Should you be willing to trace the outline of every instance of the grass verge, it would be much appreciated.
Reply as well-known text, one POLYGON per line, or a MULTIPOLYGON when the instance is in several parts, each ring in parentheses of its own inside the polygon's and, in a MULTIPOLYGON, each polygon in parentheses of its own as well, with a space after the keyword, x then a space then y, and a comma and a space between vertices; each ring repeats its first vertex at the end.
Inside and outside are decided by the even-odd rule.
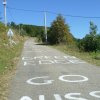
MULTIPOLYGON (((17 44, 11 47, 10 48, 7 44, 6 46, 4 42, 0 43, 0 100, 7 100, 8 92, 8 88, 9 80, 11 79, 12 75, 15 71, 17 62, 18 62, 21 52, 23 45, 23 43, 24 41, 20 39, 18 39, 19 41, 17 44)), ((18 38, 20 38, 19 36, 18 38)))
POLYGON ((65 53, 70 55, 75 56, 87 62, 88 62, 97 66, 100 66, 100 52, 94 53, 96 52, 89 52, 91 53, 87 52, 80 52, 78 48, 76 46, 72 45, 67 46, 65 45, 56 45, 52 46, 52 47, 57 49, 65 53))

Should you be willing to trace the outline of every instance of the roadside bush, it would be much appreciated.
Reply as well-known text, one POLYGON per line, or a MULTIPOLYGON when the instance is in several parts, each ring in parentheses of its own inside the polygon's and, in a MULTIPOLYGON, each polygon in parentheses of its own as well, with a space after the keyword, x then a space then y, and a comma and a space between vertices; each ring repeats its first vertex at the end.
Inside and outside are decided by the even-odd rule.
POLYGON ((96 51, 94 52, 100 51, 100 35, 98 35, 94 36, 89 34, 87 35, 83 38, 83 39, 79 41, 78 46, 80 50, 85 50, 83 51, 91 52, 96 51))
POLYGON ((78 46, 80 50, 83 50, 89 52, 93 52, 94 51, 95 52, 100 51, 100 34, 97 34, 97 26, 92 23, 94 22, 90 22, 90 34, 87 34, 83 39, 79 40, 78 46))

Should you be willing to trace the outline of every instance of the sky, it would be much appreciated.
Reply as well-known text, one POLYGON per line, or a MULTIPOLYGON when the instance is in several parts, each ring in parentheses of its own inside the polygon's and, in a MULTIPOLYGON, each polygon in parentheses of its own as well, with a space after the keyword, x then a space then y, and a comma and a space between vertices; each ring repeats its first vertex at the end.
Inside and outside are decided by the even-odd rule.
MULTIPOLYGON (((95 23, 93 24, 96 24, 98 28, 98 33, 100 33, 100 5, 100 0, 7 0, 7 22, 9 22, 13 21, 17 24, 23 23, 24 24, 30 24, 40 26, 44 26, 44 13, 38 11, 46 11, 55 12, 53 13, 47 13, 47 26, 49 27, 53 21, 54 20, 56 19, 57 15, 57 14, 61 14, 62 14, 66 21, 66 22, 70 27, 70 31, 73 35, 74 37, 78 38, 82 38, 87 34, 89 33, 89 22, 91 21, 95 23), (85 17, 99 17, 99 18, 83 18, 85 17), (83 16, 81 17, 71 17, 73 16, 83 16), (31 11, 25 11, 27 10, 33 10, 31 11), (24 9, 22 10, 17 10, 19 9, 24 9), (14 8, 16 9, 11 9, 14 8), (72 16, 67 16, 70 15, 72 16), (56 14, 54 13, 58 13, 56 14)), ((0 0, 0 17, 2 17, 1 21, 2 20, 4 23, 4 8, 2 4, 3 0, 0 0)))

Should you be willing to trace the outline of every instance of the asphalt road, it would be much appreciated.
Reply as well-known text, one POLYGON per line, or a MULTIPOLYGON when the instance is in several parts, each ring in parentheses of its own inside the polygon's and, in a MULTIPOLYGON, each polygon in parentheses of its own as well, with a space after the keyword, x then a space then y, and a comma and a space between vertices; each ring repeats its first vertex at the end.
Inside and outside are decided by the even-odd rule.
POLYGON ((36 44, 33 39, 30 39, 25 42, 24 47, 21 58, 18 64, 16 74, 12 80, 11 82, 8 100, 100 100, 100 67, 94 66, 83 61, 73 56, 70 56, 63 53, 57 50, 51 48, 47 46, 43 45, 36 44))

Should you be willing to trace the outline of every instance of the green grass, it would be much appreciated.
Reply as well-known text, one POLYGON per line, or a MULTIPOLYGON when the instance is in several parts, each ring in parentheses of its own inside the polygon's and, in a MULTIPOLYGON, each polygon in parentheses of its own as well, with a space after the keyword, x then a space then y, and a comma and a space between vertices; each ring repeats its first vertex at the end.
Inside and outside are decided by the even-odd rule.
POLYGON ((9 86, 9 82, 11 79, 13 74, 14 74, 16 67, 16 65, 20 56, 23 45, 23 43, 19 43, 19 44, 13 47, 14 48, 5 49, 1 49, 0 52, 0 100, 7 100, 7 97, 9 93, 8 92, 9 86))
POLYGON ((87 62, 88 62, 97 66, 100 66, 100 52, 94 53, 96 52, 89 52, 91 53, 87 52, 80 52, 78 48, 74 45, 67 45, 69 46, 65 45, 56 45, 52 46, 52 47, 64 52, 65 53, 70 55, 75 56, 81 59, 86 61, 87 62))
POLYGON ((18 43, 20 44, 14 46, 14 47, 9 48, 5 48, 5 47, 0 49, 0 74, 6 73, 4 72, 7 70, 13 69, 12 68, 13 65, 14 67, 14 58, 19 56, 19 53, 22 47, 22 43, 18 43))
POLYGON ((18 44, 11 46, 8 40, 8 38, 5 32, 1 32, 0 35, 0 74, 3 74, 5 71, 10 69, 13 65, 13 63, 14 57, 18 56, 20 50, 21 50, 22 45, 23 41, 22 43, 22 37, 18 36, 20 35, 15 35, 13 38, 13 40, 18 44))
POLYGON ((16 65, 20 56, 24 41, 23 41, 24 39, 18 35, 15 35, 13 38, 14 41, 17 41, 17 44, 12 46, 9 45, 8 38, 6 35, 6 33, 2 32, 0 32, 0 100, 7 100, 8 90, 8 86, 10 78, 11 80, 12 75, 15 71, 16 67, 16 65))
POLYGON ((23 43, 19 43, 19 44, 15 46, 12 48, 7 48, 9 49, 5 48, 0 49, 0 100, 7 100, 8 90, 9 85, 8 85, 11 78, 12 78, 12 74, 15 72, 16 66, 16 65, 18 61, 19 56, 20 56, 23 45, 23 43))

